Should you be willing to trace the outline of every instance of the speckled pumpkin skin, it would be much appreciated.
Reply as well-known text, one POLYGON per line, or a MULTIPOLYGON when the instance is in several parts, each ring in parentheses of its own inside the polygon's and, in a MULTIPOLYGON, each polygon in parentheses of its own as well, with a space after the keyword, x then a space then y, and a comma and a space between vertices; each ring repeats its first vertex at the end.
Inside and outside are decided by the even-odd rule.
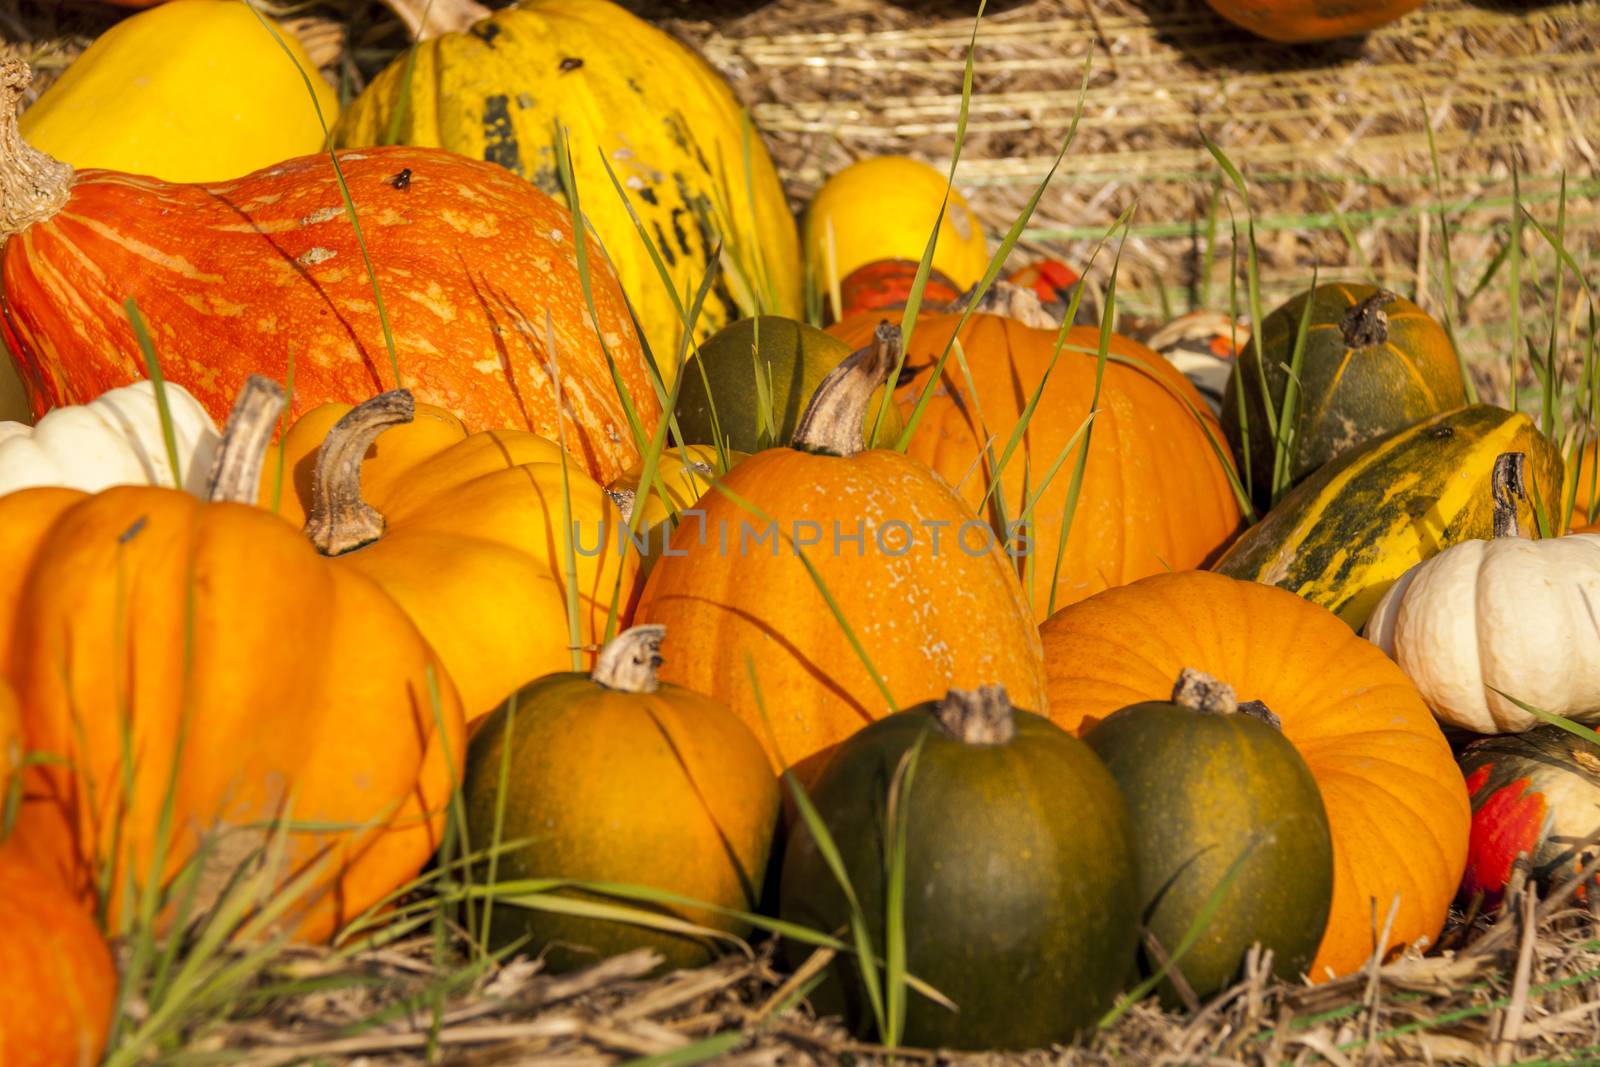
MULTIPOLYGON (((106 171, 80 171, 64 209, 7 240, 3 252, 5 336, 21 367, 36 415, 59 404, 82 403, 147 373, 122 303, 136 297, 168 378, 188 388, 220 423, 250 373, 285 381, 293 352, 295 415, 327 402, 358 403, 395 385, 373 290, 328 157, 314 154, 225 183, 188 186, 106 171)), ((587 249, 600 330, 591 329, 578 273, 570 214, 555 201, 499 167, 431 149, 387 148, 340 154, 393 329, 402 382, 419 400, 452 411, 474 429, 518 428, 557 437, 555 373, 559 372, 568 447, 598 481, 608 481, 639 457, 601 347, 602 337, 648 429, 660 416, 640 344, 615 277, 594 244, 587 249)))

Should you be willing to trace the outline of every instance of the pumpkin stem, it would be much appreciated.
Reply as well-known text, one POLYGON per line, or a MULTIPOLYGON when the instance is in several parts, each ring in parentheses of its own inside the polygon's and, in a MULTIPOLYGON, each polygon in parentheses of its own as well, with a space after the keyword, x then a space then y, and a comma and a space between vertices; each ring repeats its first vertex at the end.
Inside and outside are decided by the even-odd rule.
POLYGON ((934 718, 945 734, 967 745, 991 747, 1008 743, 1016 734, 1015 712, 1002 685, 991 685, 972 690, 951 690, 935 707, 934 718))
POLYGON ((823 379, 802 415, 790 443, 791 447, 802 451, 848 457, 860 452, 865 448, 862 432, 874 391, 884 385, 900 360, 902 337, 898 326, 883 321, 877 328, 873 342, 845 359, 823 379))
POLYGON ((1033 328, 1059 330, 1060 322, 1046 310, 1034 290, 1007 282, 996 281, 973 306, 973 298, 976 294, 977 286, 967 292, 955 305, 958 311, 972 305, 974 312, 996 315, 1014 320, 1033 328))
POLYGON ((662 661, 660 646, 666 631, 665 626, 658 624, 641 624, 619 633, 601 649, 590 679, 606 688, 637 694, 656 692, 658 686, 657 671, 662 661))
POLYGON ((1397 298, 1395 293, 1380 288, 1348 310, 1341 320, 1340 327, 1347 348, 1357 349, 1385 343, 1388 338, 1388 321, 1383 306, 1397 298))
POLYGON ((284 389, 273 380, 253 373, 248 377, 231 410, 208 476, 206 499, 215 502, 226 501, 254 504, 259 496, 261 473, 278 420, 286 401, 284 389))
POLYGON ((19 104, 32 79, 31 68, 23 60, 11 59, 0 65, 0 241, 55 215, 67 202, 75 175, 72 167, 33 147, 22 138, 17 121, 19 104))
POLYGON ((1196 711, 1209 714, 1243 714, 1260 720, 1281 731, 1281 719, 1260 701, 1240 702, 1231 686, 1206 673, 1193 668, 1183 668, 1169 697, 1171 702, 1196 711))
POLYGON ((447 33, 463 31, 475 23, 491 16, 492 10, 473 0, 384 0, 385 4, 399 17, 413 40, 425 40, 447 33))
POLYGON ((378 540, 385 527, 384 516, 362 499, 360 477, 362 463, 375 440, 390 427, 410 422, 414 415, 414 400, 409 390, 399 389, 378 395, 351 410, 334 425, 319 448, 312 483, 312 505, 303 531, 322 554, 334 557, 378 540))
POLYGON ((1525 477, 1526 455, 1521 452, 1509 452, 1498 455, 1492 468, 1491 485, 1494 503, 1493 524, 1493 534, 1494 538, 1518 537, 1522 536, 1518 519, 1518 503, 1528 499, 1525 477))

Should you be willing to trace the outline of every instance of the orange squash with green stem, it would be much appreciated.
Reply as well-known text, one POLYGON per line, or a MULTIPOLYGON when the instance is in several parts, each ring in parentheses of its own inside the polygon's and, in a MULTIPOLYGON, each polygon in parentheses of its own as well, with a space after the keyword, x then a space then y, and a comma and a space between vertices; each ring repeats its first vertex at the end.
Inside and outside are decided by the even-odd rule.
POLYGON ((596 317, 592 319, 577 265, 573 217, 555 201, 497 166, 429 148, 377 148, 341 155, 342 176, 363 229, 352 226, 338 176, 327 154, 300 157, 224 183, 189 186, 97 169, 78 172, 25 144, 16 128, 15 108, 31 77, 25 63, 0 64, 0 307, 5 339, 20 368, 36 415, 64 403, 81 403, 144 376, 144 363, 123 306, 134 297, 146 318, 169 379, 186 387, 220 420, 249 374, 286 380, 292 356, 296 413, 326 402, 358 402, 403 380, 420 396, 479 427, 518 427, 553 436, 561 428, 586 471, 603 482, 628 467, 660 416, 658 395, 622 292, 594 241, 585 246, 596 317))
MULTIPOLYGON (((1105 588, 1168 570, 1199 566, 1218 553, 1241 524, 1221 429, 1195 388, 1161 357, 1135 341, 1112 334, 1103 379, 1097 379, 1099 330, 1072 326, 1062 338, 1031 292, 998 284, 964 324, 959 312, 924 313, 919 319, 895 398, 908 425, 926 390, 929 376, 954 336, 966 365, 951 354, 913 432, 906 454, 927 463, 998 528, 1017 523, 1031 500, 1026 535, 1031 551, 1021 562, 1031 573, 1031 602, 1036 619, 1105 588), (1083 480, 1064 545, 1061 538, 1073 472, 1097 387, 1099 392, 1083 480), (1015 453, 998 465, 1026 416, 1015 453)), ((868 337, 879 316, 863 314, 829 329, 852 345, 868 337)))
POLYGON ((1021 705, 1039 708, 1044 700, 1036 632, 1013 569, 988 529, 926 464, 890 450, 863 448, 862 428, 869 399, 898 364, 899 330, 887 325, 822 381, 788 446, 767 449, 738 463, 701 497, 702 516, 677 528, 668 553, 658 560, 641 596, 635 620, 667 625, 663 679, 715 697, 730 705, 765 740, 775 767, 797 767, 802 779, 814 776, 830 749, 866 723, 953 688, 1002 683, 1021 705), (770 709, 770 730, 752 683, 752 670, 770 709))
POLYGON ((103 909, 109 929, 123 930, 137 899, 198 862, 197 905, 213 903, 237 867, 282 833, 280 885, 301 877, 303 895, 287 909, 281 925, 301 939, 319 940, 412 879, 435 850, 464 754, 464 726, 455 687, 411 620, 374 582, 320 556, 294 529, 254 505, 261 462, 284 401, 280 388, 253 378, 231 419, 206 501, 179 490, 123 486, 92 495, 65 489, 32 489, 0 497, 0 548, 10 565, 0 570, 0 675, 18 694, 27 749, 61 758, 24 769, 25 796, 11 839, 79 898, 103 909))
POLYGON ((444 409, 415 403, 410 393, 399 389, 356 406, 325 404, 296 421, 281 442, 282 482, 277 457, 262 472, 261 501, 307 533, 316 547, 340 567, 371 578, 407 611, 457 683, 470 723, 487 714, 517 688, 536 677, 573 668, 573 625, 580 648, 597 648, 614 618, 626 619, 638 559, 618 536, 624 517, 603 489, 556 443, 526 431, 510 429, 472 433, 444 409), (577 585, 570 590, 567 568, 569 548, 577 585))

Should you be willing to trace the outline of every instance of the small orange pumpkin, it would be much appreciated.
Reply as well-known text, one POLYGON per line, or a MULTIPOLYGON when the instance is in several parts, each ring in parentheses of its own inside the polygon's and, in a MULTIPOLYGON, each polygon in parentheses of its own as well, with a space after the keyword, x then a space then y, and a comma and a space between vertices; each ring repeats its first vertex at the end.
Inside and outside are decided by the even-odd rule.
MULTIPOLYGON (((1099 331, 1089 327, 1070 327, 1057 357, 1058 331, 1029 292, 998 285, 958 334, 970 379, 952 355, 906 452, 928 464, 958 490, 971 508, 987 506, 991 523, 1000 516, 990 477, 1034 394, 1045 384, 1036 411, 1000 477, 1007 524, 1018 521, 1025 490, 1037 498, 1026 537, 1033 551, 1031 601, 1036 619, 1106 588, 1164 571, 1200 566, 1219 552, 1240 526, 1240 511, 1230 486, 1223 433, 1202 398, 1180 372, 1140 343, 1113 334, 1089 446, 1088 461, 1064 553, 1059 552, 1063 516, 1080 444, 1073 441, 1089 413, 1095 390, 1099 331)), ((896 397, 908 421, 938 360, 961 321, 957 312, 920 315, 896 397)), ((877 316, 856 316, 829 329, 854 346, 868 338, 877 316)))
POLYGON ((700 498, 700 514, 681 523, 642 592, 635 620, 667 625, 663 679, 718 698, 740 714, 767 746, 776 767, 796 767, 807 781, 819 770, 823 755, 868 722, 957 688, 1002 683, 1021 706, 1042 707, 1044 695, 1036 632, 1014 572, 990 533, 946 484, 922 463, 890 450, 862 448, 862 429, 869 398, 894 369, 899 348, 899 329, 884 325, 870 344, 847 359, 822 382, 788 446, 766 449, 736 464, 700 498), (814 582, 810 563, 862 645, 854 646, 814 582), (747 656, 770 714, 765 721, 746 664, 747 656), (863 665, 862 649, 883 685, 863 665))
POLYGON ((114 871, 110 900, 99 901, 114 928, 132 901, 127 889, 167 881, 200 857, 196 907, 205 908, 286 819, 279 883, 308 873, 304 899, 292 902, 282 926, 305 940, 318 940, 407 882, 434 852, 464 753, 464 727, 456 689, 410 619, 373 581, 322 558, 300 533, 254 505, 261 461, 283 405, 282 389, 254 378, 228 427, 206 501, 175 489, 119 486, 94 495, 58 488, 28 489, 0 498, 0 674, 17 693, 25 749, 60 759, 30 764, 12 840, 83 901, 94 901, 103 870, 114 871), (171 835, 161 865, 159 831, 170 803, 171 835), (129 751, 137 761, 137 775, 124 775, 129 751))
POLYGON ((1374 910, 1381 931, 1393 901, 1399 901, 1386 949, 1438 936, 1465 866, 1471 817, 1466 788, 1446 740, 1416 690, 1396 665, 1331 613, 1282 589, 1197 570, 1154 576, 1066 608, 1042 624, 1052 719, 1080 735, 1123 706, 1164 698, 1185 666, 1229 679, 1241 699, 1261 701, 1280 717, 1284 736, 1296 746, 1321 790, 1333 841, 1334 883, 1329 923, 1309 972, 1316 980, 1357 970, 1374 953, 1374 910))

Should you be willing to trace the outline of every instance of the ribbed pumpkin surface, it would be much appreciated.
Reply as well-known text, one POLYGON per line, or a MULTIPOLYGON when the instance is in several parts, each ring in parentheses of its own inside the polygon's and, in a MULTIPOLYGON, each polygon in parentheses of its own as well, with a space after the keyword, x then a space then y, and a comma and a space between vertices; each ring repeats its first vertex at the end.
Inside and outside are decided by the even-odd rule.
MULTIPOLYGON (((1057 609, 1106 588, 1167 570, 1200 566, 1217 553, 1239 526, 1240 514, 1228 480, 1220 429, 1194 387, 1165 360, 1134 340, 1113 335, 1085 470, 1052 601, 1057 609)), ((1033 555, 1032 608, 1038 620, 1049 614, 1064 511, 1081 443, 1074 443, 1094 400, 1099 331, 1088 327, 1072 327, 1056 359, 1056 331, 1035 328, 999 315, 979 313, 970 317, 959 338, 971 379, 952 355, 907 451, 932 466, 975 508, 983 506, 990 482, 985 446, 999 459, 1040 384, 1050 377, 1027 429, 1000 477, 1007 522, 1022 514, 1025 493, 1037 497, 1029 533, 1033 555)), ((930 314, 919 317, 906 362, 897 400, 908 422, 930 372, 958 325, 959 314, 930 314)), ((829 329, 852 346, 868 343, 881 313, 854 316, 829 329)), ((983 517, 996 518, 993 496, 983 517)))

